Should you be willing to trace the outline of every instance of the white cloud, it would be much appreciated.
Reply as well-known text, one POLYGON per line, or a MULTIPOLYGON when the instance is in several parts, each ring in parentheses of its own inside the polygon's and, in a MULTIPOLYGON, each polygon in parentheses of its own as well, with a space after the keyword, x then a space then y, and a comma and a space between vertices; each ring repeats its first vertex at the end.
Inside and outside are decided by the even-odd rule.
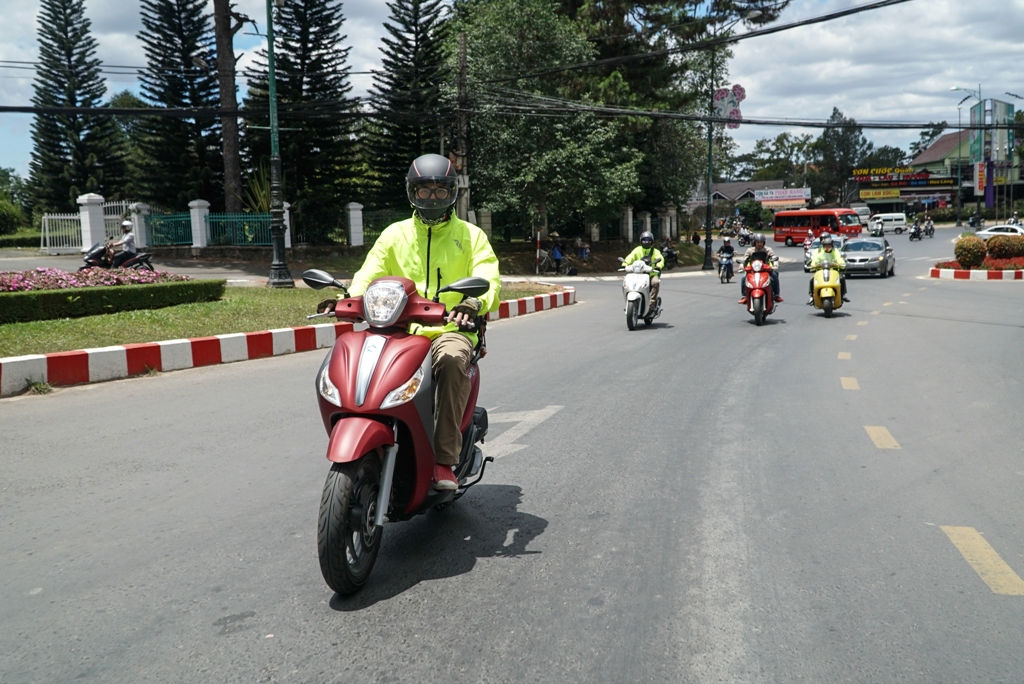
MULTIPOLYGON (((949 91, 953 84, 982 91, 981 95, 1024 105, 1005 95, 1003 91, 1020 92, 1019 64, 1023 56, 1019 19, 1024 13, 1024 0, 916 0, 863 12, 831 21, 738 42, 729 66, 732 81, 743 84, 748 94, 741 108, 745 117, 826 121, 834 108, 860 123, 923 123, 945 121, 956 126, 958 101, 966 94, 949 91)), ((778 23, 790 23, 852 8, 846 0, 794 0, 778 23)), ((748 125, 731 133, 743 152, 750 150, 755 139, 772 137, 784 131, 819 136, 821 129, 748 125)), ((881 130, 864 128, 864 133, 876 146, 891 145, 905 149, 918 138, 918 130, 881 130)))
MULTIPOLYGON (((740 42, 729 65, 732 83, 742 83, 748 94, 742 105, 744 117, 826 121, 835 107, 858 123, 956 121, 958 100, 964 93, 949 92, 952 85, 981 89, 984 97, 997 97, 1024 106, 1003 94, 1005 90, 1024 94, 1018 65, 1024 56, 1019 18, 1024 15, 1024 0, 913 0, 905 3, 740 42)), ((128 11, 124 0, 86 0, 86 12, 99 45, 98 56, 105 64, 142 65, 145 60, 137 36, 141 24, 136 4, 128 11)), ((351 72, 366 72, 379 67, 381 39, 389 12, 384 0, 344 0, 343 7, 351 72)), ((5 3, 4 31, 0 38, 0 60, 35 61, 37 3, 5 3)), ((28 176, 31 115, 0 114, 0 164, 28 176)), ((0 62, 0 105, 27 105, 31 101, 33 72, 0 62)), ((849 0, 794 0, 778 23, 785 24, 855 7, 849 0)), ((749 150, 757 138, 774 137, 783 130, 820 136, 820 129, 745 125, 731 133, 743 152, 749 150)), ((876 144, 905 148, 919 136, 915 130, 866 130, 865 135, 876 144)), ((239 63, 243 68, 266 42, 249 24, 236 35, 236 52, 245 53, 239 63)), ((266 22, 266 0, 238 0, 236 9, 252 18, 263 32, 266 22)), ((108 95, 126 88, 137 90, 130 76, 110 76, 108 95)), ((364 94, 372 83, 369 73, 352 73, 353 94, 364 94)))

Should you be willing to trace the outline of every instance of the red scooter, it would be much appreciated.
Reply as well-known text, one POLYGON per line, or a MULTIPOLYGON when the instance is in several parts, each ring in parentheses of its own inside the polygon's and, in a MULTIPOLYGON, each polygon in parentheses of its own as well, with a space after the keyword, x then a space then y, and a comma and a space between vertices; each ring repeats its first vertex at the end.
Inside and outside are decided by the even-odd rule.
POLYGON ((772 295, 771 280, 772 268, 770 262, 755 259, 744 267, 746 292, 748 298, 746 306, 748 311, 753 317, 758 326, 762 325, 768 315, 775 311, 775 302, 772 295))
MULTIPOLYGON (((304 271, 302 280, 312 288, 339 287, 347 297, 336 302, 334 310, 307 317, 331 316, 352 322, 366 321, 368 328, 341 333, 317 374, 316 387, 321 418, 330 437, 326 457, 333 464, 325 482, 319 511, 318 548, 321 571, 328 586, 341 595, 353 594, 366 583, 380 549, 384 522, 405 520, 436 507, 445 507, 481 480, 487 461, 477 444, 483 440, 488 430, 487 411, 476 405, 479 388, 478 361, 485 351, 483 318, 477 318, 478 343, 470 365, 471 390, 461 425, 463 441, 459 464, 453 468, 458 481, 457 490, 439 491, 432 488, 434 387, 429 338, 407 332, 410 324, 440 325, 447 313, 444 303, 419 296, 412 281, 402 277, 378 277, 360 297, 349 297, 344 285, 322 269, 304 271)), ((488 280, 471 276, 441 288, 437 294, 450 291, 477 298, 489 290, 488 280)))

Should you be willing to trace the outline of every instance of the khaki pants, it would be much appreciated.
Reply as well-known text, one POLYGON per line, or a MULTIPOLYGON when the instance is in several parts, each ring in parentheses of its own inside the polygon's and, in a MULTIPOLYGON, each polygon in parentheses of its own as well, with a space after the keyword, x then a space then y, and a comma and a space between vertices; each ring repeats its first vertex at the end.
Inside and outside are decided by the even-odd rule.
POLYGON ((471 385, 467 372, 473 351, 473 345, 467 337, 458 333, 445 333, 434 339, 431 345, 432 369, 435 380, 435 405, 434 446, 436 463, 453 466, 458 464, 462 445, 460 424, 469 396, 471 385))
POLYGON ((653 310, 657 307, 660 288, 660 277, 656 276, 652 276, 650 279, 650 290, 651 304, 650 309, 653 310))

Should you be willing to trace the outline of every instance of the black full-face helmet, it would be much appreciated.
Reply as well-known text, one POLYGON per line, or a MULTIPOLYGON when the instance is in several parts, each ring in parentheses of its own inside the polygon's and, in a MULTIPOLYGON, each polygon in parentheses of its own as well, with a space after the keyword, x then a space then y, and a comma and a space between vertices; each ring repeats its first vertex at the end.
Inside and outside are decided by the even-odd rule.
POLYGON ((454 165, 446 157, 436 154, 426 154, 415 159, 410 166, 407 176, 407 194, 410 202, 419 216, 425 223, 432 224, 440 223, 448 218, 449 213, 457 198, 457 175, 454 165))

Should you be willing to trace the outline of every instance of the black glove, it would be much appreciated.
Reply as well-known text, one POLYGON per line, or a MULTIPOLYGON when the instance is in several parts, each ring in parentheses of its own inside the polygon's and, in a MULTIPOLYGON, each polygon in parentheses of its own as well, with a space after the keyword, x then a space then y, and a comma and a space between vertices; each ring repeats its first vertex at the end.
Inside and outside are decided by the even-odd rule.
POLYGON ((320 302, 317 306, 317 313, 334 312, 335 306, 337 302, 337 299, 327 299, 320 302))

